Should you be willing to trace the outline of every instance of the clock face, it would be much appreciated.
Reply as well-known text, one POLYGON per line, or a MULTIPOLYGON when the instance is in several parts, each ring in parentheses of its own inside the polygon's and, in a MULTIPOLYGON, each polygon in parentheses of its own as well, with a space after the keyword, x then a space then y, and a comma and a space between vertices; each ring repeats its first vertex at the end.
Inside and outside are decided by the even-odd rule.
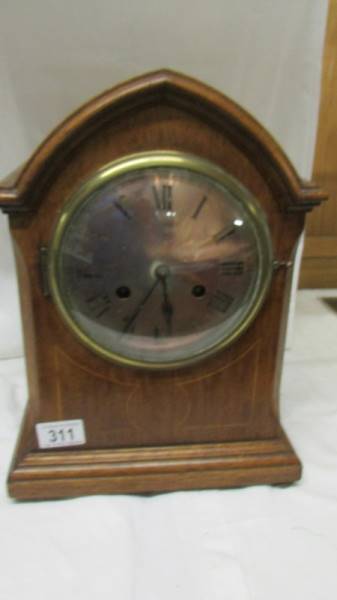
POLYGON ((52 295, 65 321, 82 342, 104 357, 126 365, 154 368, 171 368, 191 363, 209 355, 232 342, 246 329, 257 313, 269 285, 272 265, 271 243, 264 215, 248 191, 221 169, 205 160, 180 153, 157 152, 134 155, 106 166, 85 183, 69 200, 57 224, 50 251, 49 270, 52 295))

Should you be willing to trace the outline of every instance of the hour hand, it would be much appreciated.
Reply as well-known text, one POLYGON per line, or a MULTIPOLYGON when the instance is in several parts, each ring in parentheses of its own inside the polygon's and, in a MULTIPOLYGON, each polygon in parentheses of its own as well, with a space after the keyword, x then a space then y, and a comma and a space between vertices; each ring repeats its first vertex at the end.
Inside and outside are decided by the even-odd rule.
POLYGON ((161 306, 162 312, 164 316, 167 328, 168 335, 171 335, 172 331, 172 320, 174 312, 173 306, 169 299, 168 291, 167 286, 167 278, 169 275, 169 268, 165 265, 160 265, 156 271, 156 277, 160 282, 162 286, 163 296, 163 300, 161 306))

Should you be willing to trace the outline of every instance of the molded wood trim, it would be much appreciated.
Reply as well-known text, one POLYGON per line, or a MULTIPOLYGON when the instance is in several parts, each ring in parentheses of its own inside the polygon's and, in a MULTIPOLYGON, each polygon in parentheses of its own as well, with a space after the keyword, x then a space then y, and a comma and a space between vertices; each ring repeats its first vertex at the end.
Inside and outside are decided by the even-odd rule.
POLYGON ((164 100, 173 105, 185 105, 188 110, 198 114, 202 118, 216 122, 218 126, 231 131, 241 149, 251 158, 252 162, 258 161, 263 172, 273 173, 283 190, 281 198, 285 210, 294 211, 308 211, 327 197, 315 184, 302 181, 299 177, 281 148, 265 129, 251 116, 234 102, 210 87, 183 75, 167 70, 161 70, 131 80, 104 93, 86 104, 56 128, 38 148, 29 161, 11 178, 0 183, 0 207, 6 212, 14 212, 29 211, 35 208, 35 194, 30 192, 45 184, 54 171, 57 165, 81 138, 85 137, 106 119, 115 118, 119 111, 129 111, 142 104, 155 104, 164 100))
POLYGON ((212 444, 201 444, 182 446, 113 450, 91 450, 63 452, 27 453, 11 472, 8 483, 9 495, 21 500, 25 500, 109 493, 145 493, 186 489, 221 488, 261 483, 281 484, 293 482, 301 477, 301 465, 285 435, 281 432, 280 437, 269 440, 212 444))

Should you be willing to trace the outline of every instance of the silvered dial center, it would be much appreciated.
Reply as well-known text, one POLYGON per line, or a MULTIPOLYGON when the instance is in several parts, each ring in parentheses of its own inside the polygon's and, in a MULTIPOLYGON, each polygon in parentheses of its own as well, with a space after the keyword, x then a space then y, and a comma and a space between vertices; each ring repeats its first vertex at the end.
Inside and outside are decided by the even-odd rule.
POLYGON ((154 271, 155 276, 160 279, 164 279, 165 278, 170 274, 170 270, 167 264, 160 264, 158 265, 157 265, 154 271))

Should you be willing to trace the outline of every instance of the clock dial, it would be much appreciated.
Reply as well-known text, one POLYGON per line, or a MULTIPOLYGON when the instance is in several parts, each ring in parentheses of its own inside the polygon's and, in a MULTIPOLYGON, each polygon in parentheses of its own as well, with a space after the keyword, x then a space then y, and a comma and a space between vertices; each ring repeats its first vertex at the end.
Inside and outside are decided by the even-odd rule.
POLYGON ((135 155, 107 166, 87 182, 70 200, 57 226, 52 245, 50 263, 50 279, 53 296, 67 323, 83 342, 102 355, 125 364, 156 368, 184 365, 208 355, 233 341, 250 323, 260 306, 270 279, 272 261, 271 244, 264 216, 247 190, 219 168, 201 159, 178 153, 157 153, 135 155))

